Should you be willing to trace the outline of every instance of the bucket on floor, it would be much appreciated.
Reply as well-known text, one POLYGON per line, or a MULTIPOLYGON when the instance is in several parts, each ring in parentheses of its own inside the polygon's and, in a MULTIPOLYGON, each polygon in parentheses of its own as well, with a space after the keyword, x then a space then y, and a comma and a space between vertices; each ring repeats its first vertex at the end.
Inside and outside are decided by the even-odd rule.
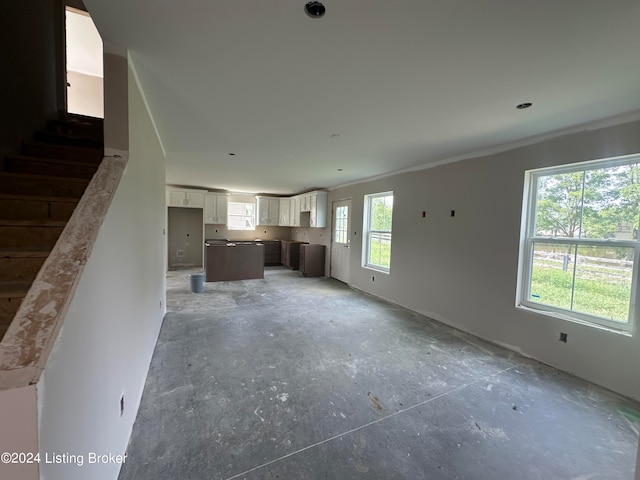
POLYGON ((190 274, 190 280, 191 292, 196 293, 205 293, 205 273, 203 272, 196 273, 190 274))

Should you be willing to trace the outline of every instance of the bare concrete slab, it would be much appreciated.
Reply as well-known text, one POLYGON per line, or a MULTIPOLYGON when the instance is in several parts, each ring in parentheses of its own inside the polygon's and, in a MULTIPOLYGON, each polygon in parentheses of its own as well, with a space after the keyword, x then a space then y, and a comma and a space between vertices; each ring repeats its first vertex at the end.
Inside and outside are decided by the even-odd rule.
POLYGON ((207 284, 205 294, 190 294, 188 271, 170 272, 168 280, 168 311, 156 349, 120 480, 205 479, 470 479, 633 479, 638 436, 634 413, 640 410, 639 404, 592 384, 454 330, 422 316, 355 291, 330 278, 304 278, 297 272, 272 266, 265 270, 265 279, 207 284))

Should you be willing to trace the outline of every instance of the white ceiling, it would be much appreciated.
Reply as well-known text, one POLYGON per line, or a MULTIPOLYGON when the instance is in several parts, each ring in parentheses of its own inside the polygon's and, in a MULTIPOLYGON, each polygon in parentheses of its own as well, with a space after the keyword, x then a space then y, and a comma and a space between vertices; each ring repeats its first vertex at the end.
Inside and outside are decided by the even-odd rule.
POLYGON ((167 155, 167 183, 252 192, 293 193, 314 187, 330 187, 377 175, 458 157, 593 121, 640 110, 640 3, 636 0, 325 0, 326 16, 312 20, 302 11, 306 0, 84 0, 107 44, 129 49, 167 155), (517 111, 516 104, 532 101, 533 108, 517 111))

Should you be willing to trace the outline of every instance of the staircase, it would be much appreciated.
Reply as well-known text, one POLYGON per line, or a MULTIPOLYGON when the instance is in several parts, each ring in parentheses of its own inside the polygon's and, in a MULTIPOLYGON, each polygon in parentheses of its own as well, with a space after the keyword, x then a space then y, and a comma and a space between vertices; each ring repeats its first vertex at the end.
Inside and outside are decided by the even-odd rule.
POLYGON ((35 133, 34 141, 23 145, 21 155, 5 157, 0 166, 0 341, 8 328, 19 306, 70 217, 103 158, 103 120, 95 118, 69 114, 64 119, 49 121, 46 130, 35 133))

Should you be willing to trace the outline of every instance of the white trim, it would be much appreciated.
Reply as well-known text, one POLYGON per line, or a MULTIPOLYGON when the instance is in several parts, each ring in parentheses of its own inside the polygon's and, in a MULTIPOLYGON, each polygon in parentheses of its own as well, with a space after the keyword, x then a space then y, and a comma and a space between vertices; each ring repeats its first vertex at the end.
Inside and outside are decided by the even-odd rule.
MULTIPOLYGON (((392 247, 392 229, 393 231, 392 225, 390 230, 374 230, 370 229, 371 219, 372 214, 371 207, 372 200, 379 198, 390 197, 393 199, 394 194, 392 190, 386 192, 382 192, 364 195, 363 222, 363 235, 362 233, 363 242, 361 264, 362 267, 384 273, 390 273, 390 269, 383 266, 369 263, 370 249, 370 237, 371 233, 389 234, 390 238, 391 249, 392 247)), ((391 219, 393 224, 393 205, 391 219)), ((389 265, 391 262, 391 258, 389 258, 389 265)))
MULTIPOLYGON (((530 311, 577 323, 631 336, 635 330, 637 314, 636 305, 638 298, 638 267, 640 260, 640 243, 638 239, 630 240, 559 237, 543 237, 535 235, 535 219, 537 206, 538 179, 543 176, 547 176, 573 172, 585 172, 591 170, 640 163, 640 154, 622 156, 531 170, 525 172, 518 271, 516 294, 516 307, 530 311), (633 267, 631 280, 628 317, 626 322, 612 320, 598 315, 561 307, 531 300, 531 279, 534 261, 533 259, 535 244, 555 244, 576 246, 590 246, 620 247, 633 249, 633 267)), ((575 282, 575 264, 573 276, 575 282)))

